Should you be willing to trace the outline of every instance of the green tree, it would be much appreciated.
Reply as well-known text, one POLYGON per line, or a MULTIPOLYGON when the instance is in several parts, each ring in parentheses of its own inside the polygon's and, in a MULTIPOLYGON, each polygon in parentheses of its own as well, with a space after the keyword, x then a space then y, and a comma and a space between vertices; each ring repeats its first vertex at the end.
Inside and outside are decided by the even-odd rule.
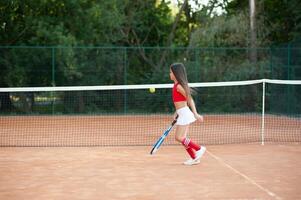
MULTIPOLYGON (((167 38, 173 22, 168 5, 164 0, 160 1, 153 0, 149 1, 129 1, 109 0, 103 1, 85 0, 62 1, 54 0, 48 1, 40 0, 36 1, 22 0, 13 1, 5 0, 0 2, 0 45, 20 45, 43 46, 30 48, 1 48, 0 63, 2 77, 7 77, 0 80, 0 87, 23 86, 48 86, 53 84, 52 67, 55 67, 55 85, 82 85, 105 84, 120 84, 123 80, 125 55, 141 61, 149 61, 143 66, 137 61, 137 67, 133 66, 136 78, 145 71, 151 70, 151 63, 155 63, 153 56, 148 57, 139 48, 139 54, 130 54, 123 49, 118 50, 95 48, 82 48, 73 46, 159 46, 164 45, 167 38), (50 46, 49 48, 41 48, 44 46, 50 46), (52 46, 63 46, 58 48, 52 46)), ((1 102, 8 100, 10 96, 6 95, 1 102)))
MULTIPOLYGON (((301 27, 301 21, 300 23, 301 15, 301 2, 298 0, 276 0, 278 1, 270 0, 257 0, 257 19, 260 20, 259 24, 261 23, 268 31, 264 36, 265 44, 285 43, 291 41, 300 37, 301 27)), ((229 2, 228 6, 226 8, 228 15, 235 15, 242 10, 246 10, 248 7, 248 2, 243 0, 234 0, 229 2)), ((257 30, 257 34, 260 34, 260 30, 257 30)))

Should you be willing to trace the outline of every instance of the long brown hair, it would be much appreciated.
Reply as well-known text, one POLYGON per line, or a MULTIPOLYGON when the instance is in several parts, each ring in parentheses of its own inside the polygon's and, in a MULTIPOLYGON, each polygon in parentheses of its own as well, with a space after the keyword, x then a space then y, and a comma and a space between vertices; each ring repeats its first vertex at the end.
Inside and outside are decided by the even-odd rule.
POLYGON ((176 79, 179 83, 184 89, 188 100, 192 99, 191 98, 191 90, 188 85, 188 82, 187 75, 185 67, 183 63, 173 63, 170 67, 171 71, 172 71, 176 79))

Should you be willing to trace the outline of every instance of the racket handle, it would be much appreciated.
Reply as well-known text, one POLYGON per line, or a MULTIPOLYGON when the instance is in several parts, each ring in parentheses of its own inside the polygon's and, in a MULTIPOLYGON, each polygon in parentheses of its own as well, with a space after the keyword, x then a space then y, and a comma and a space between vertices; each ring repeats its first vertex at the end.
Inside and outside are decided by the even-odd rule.
POLYGON ((178 114, 175 119, 173 121, 171 125, 174 126, 174 125, 177 121, 178 118, 178 114))

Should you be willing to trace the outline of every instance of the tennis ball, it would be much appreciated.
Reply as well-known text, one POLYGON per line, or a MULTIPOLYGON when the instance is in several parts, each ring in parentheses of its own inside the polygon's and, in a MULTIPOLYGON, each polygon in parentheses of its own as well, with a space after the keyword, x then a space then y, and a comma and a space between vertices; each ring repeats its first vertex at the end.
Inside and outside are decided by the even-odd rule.
POLYGON ((152 93, 156 92, 155 91, 155 88, 149 88, 149 92, 152 93))

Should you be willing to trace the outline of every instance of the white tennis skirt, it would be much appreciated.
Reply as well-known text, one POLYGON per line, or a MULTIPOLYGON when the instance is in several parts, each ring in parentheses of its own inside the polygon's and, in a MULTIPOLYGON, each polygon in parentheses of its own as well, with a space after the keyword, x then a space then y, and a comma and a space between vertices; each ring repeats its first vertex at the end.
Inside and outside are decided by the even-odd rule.
POLYGON ((187 125, 197 120, 195 119, 197 118, 195 118, 193 113, 192 112, 189 108, 190 107, 186 106, 177 110, 176 111, 178 115, 178 118, 176 124, 179 125, 187 125))

